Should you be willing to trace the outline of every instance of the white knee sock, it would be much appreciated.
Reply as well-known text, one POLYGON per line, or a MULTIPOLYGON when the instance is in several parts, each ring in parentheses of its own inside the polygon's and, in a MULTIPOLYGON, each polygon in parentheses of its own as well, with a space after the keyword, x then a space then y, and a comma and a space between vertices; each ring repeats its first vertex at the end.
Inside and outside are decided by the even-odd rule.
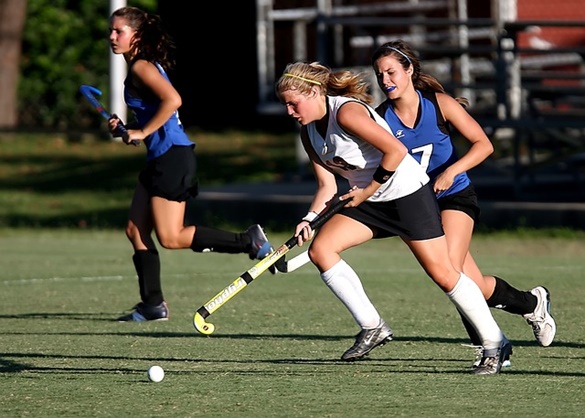
POLYGON ((367 296, 359 278, 353 269, 345 262, 345 261, 341 260, 331 268, 320 275, 324 282, 345 306, 350 312, 359 326, 366 329, 376 328, 380 322, 380 316, 376 309, 367 296))
POLYGON ((486 350, 499 348, 503 337, 501 330, 493 317, 489 308, 481 291, 474 281, 461 272, 460 278, 452 291, 446 293, 449 298, 457 308, 468 320, 473 326, 481 339, 483 348, 486 350))

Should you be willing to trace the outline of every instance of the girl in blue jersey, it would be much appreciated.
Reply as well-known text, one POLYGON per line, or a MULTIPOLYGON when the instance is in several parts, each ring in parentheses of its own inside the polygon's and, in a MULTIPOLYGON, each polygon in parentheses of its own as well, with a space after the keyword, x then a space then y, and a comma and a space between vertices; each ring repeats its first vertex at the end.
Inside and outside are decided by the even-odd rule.
MULTIPOLYGON (((386 120, 396 137, 407 147, 409 152, 426 171, 430 178, 439 203, 442 221, 449 248, 449 256, 455 268, 464 272, 478 284, 489 306, 500 308, 511 313, 522 315, 532 327, 534 335, 540 345, 547 346, 552 343, 556 330, 555 322, 550 313, 550 296, 548 290, 541 285, 529 291, 519 291, 499 277, 482 275, 469 250, 474 226, 479 218, 480 211, 475 191, 466 172, 484 161, 493 151, 493 146, 481 127, 463 107, 468 104, 464 98, 454 98, 446 94, 440 83, 433 77, 422 72, 420 63, 411 47, 402 40, 384 43, 373 53, 372 62, 379 86, 387 96, 387 100, 377 107, 376 111, 386 120), (450 125, 472 144, 465 154, 458 158, 450 136, 450 125)), ((462 314, 463 321, 474 345, 480 343, 473 329, 462 314)))
MULTIPOLYGON (((166 320, 169 316, 169 310, 163 296, 160 273, 160 259, 152 234, 153 230, 161 247, 169 249, 191 249, 196 252, 248 253, 251 259, 262 258, 271 252, 272 248, 260 226, 255 224, 242 233, 234 233, 197 225, 184 225, 186 202, 189 198, 196 195, 196 161, 194 152, 195 144, 188 138, 179 119, 178 110, 182 103, 181 97, 170 82, 166 72, 174 63, 171 55, 174 45, 168 34, 163 30, 159 16, 148 13, 134 7, 123 7, 113 12, 110 18, 110 46, 114 54, 122 54, 129 67, 124 86, 124 96, 126 103, 135 116, 136 121, 128 126, 123 138, 126 144, 143 144, 146 148, 146 166, 139 175, 133 198, 125 231, 134 249, 133 262, 137 273, 141 300, 129 314, 120 317, 118 321, 139 321, 166 320)), ((114 116, 109 122, 110 132, 115 132, 120 120, 114 116)))
POLYGON ((360 328, 354 343, 340 358, 345 361, 352 361, 362 358, 374 349, 392 339, 393 333, 369 299, 356 273, 340 256, 343 251, 375 238, 400 236, 411 250, 425 271, 469 321, 480 336, 483 350, 481 364, 473 372, 477 374, 498 374, 503 360, 511 351, 511 345, 504 337, 493 317, 478 286, 469 278, 455 268, 449 260, 447 245, 436 200, 428 176, 402 143, 393 136, 387 124, 367 103, 371 101, 366 81, 348 71, 333 72, 322 64, 297 62, 288 65, 276 85, 276 91, 288 114, 301 124, 301 141, 308 155, 317 180, 317 189, 306 217, 296 226, 295 233, 299 246, 314 237, 309 222, 317 217, 337 193, 336 174, 346 179, 351 189, 340 197, 348 202, 346 207, 324 224, 311 242, 308 252, 310 258, 320 272, 322 280, 347 308, 360 328))

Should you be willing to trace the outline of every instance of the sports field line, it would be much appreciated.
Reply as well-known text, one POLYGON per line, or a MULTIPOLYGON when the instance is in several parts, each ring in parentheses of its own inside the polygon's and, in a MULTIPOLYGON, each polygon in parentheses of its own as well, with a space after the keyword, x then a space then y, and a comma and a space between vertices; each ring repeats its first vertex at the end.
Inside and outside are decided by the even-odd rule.
MULTIPOLYGON (((85 282, 113 281, 117 281, 129 279, 134 279, 135 275, 117 275, 113 276, 93 276, 71 277, 57 277, 37 278, 33 278, 9 280, 4 280, 0 283, 4 285, 22 285, 39 283, 56 282, 78 281, 85 282)), ((184 277, 190 275, 185 273, 186 274, 168 274, 164 277, 184 277)))
MULTIPOLYGON (((136 278, 134 275, 117 275, 113 276, 93 276, 71 277, 61 277, 31 278, 8 280, 3 280, 0 283, 7 286, 14 285, 23 285, 39 283, 76 281, 87 282, 112 281, 117 281, 136 278)), ((418 272, 419 268, 408 268, 396 269, 389 266, 388 268, 368 269, 360 269, 360 273, 376 273, 385 274, 389 273, 393 274, 418 272)), ((317 275, 316 269, 311 269, 311 264, 303 266, 293 273, 287 274, 277 274, 275 278, 283 279, 288 277, 292 279, 296 275, 317 275)), ((197 275, 193 273, 181 273, 179 274, 165 274, 165 277, 172 277, 177 278, 197 275)), ((232 277, 226 274, 226 280, 232 277)), ((268 277, 272 276, 267 274, 268 277)))
POLYGON ((2 281, 2 284, 7 285, 22 285, 38 283, 55 282, 78 281, 84 281, 88 282, 99 281, 114 281, 121 280, 131 277, 129 276, 92 276, 88 277, 73 277, 67 278, 61 277, 39 278, 20 279, 14 280, 6 280, 2 281))

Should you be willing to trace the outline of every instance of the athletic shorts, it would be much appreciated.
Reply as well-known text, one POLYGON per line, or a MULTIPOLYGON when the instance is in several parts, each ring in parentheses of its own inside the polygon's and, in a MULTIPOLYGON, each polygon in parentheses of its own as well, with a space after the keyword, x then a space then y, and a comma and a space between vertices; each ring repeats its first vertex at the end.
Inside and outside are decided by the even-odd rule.
POLYGON ((473 185, 470 185, 462 190, 453 194, 442 197, 437 200, 441 211, 446 210, 457 210, 465 213, 477 223, 478 223, 480 215, 480 208, 479 208, 477 195, 473 185))
POLYGON ((340 213, 358 221, 372 229, 375 238, 384 238, 396 236, 409 240, 426 240, 444 236, 438 203, 432 187, 429 183, 410 195, 395 200, 384 202, 363 202, 358 207, 350 208, 344 208, 340 213))
POLYGON ((196 168, 196 159, 194 151, 194 146, 172 146, 167 152, 162 155, 147 162, 147 166, 139 173, 139 181, 147 190, 151 197, 155 196, 164 198, 172 201, 183 202, 197 195, 196 168))

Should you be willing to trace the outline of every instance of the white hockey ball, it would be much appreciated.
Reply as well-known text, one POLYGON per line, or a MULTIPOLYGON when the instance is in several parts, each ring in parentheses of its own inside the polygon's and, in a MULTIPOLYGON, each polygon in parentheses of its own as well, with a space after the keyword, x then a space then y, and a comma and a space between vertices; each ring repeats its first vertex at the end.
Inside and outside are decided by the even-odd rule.
POLYGON ((164 379, 165 373, 162 367, 158 366, 153 366, 148 369, 148 377, 150 381, 155 382, 160 382, 164 379))

